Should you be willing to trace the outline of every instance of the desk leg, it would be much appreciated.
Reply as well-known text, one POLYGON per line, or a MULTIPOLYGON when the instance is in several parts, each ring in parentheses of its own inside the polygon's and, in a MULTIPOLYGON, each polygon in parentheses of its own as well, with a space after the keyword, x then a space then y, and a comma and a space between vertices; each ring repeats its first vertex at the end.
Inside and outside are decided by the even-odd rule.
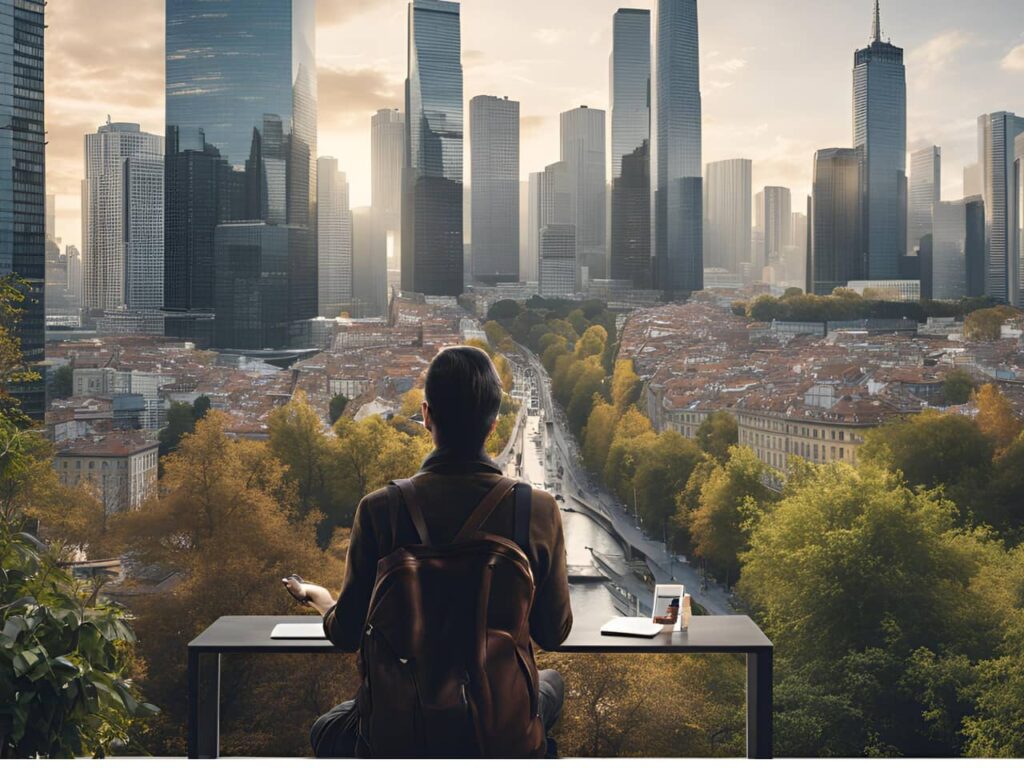
POLYGON ((746 688, 747 703, 746 738, 747 758, 772 758, 773 743, 773 649, 767 649, 746 654, 747 679, 746 688))
POLYGON ((201 653, 190 649, 188 656, 188 758, 219 758, 219 706, 220 684, 220 653, 201 653))

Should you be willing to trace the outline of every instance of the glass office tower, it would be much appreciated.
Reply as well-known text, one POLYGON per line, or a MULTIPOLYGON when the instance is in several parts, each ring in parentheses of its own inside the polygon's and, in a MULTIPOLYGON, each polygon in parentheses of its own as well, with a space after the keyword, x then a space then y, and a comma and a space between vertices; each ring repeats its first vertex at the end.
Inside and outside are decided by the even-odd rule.
POLYGON ((613 17, 613 46, 610 63, 611 139, 611 217, 609 251, 610 278, 620 280, 629 280, 638 288, 649 288, 651 283, 650 224, 650 118, 651 24, 649 11, 638 9, 619 9, 613 17))
MULTIPOLYGON (((741 265, 751 261, 752 223, 752 161, 748 159, 731 159, 710 163, 706 167, 704 190, 705 263, 710 267, 722 268, 733 274, 741 274, 741 265)), ((759 278, 763 262, 754 264, 759 278)))
POLYGON ((652 23, 652 137, 651 156, 652 190, 652 243, 655 270, 654 287, 669 296, 683 296, 703 288, 703 245, 701 104, 697 0, 656 0, 652 23))
MULTIPOLYGON (((315 0, 167 0, 166 37, 165 308, 175 314, 167 319, 168 333, 202 338, 207 331, 199 327, 222 307, 225 311, 215 322, 213 341, 217 346, 239 348, 250 345, 279 348, 302 343, 302 321, 317 315, 316 200, 316 123, 315 0), (288 233, 253 233, 246 239, 253 262, 281 263, 284 274, 267 274, 262 289, 238 256, 228 263, 217 260, 217 227, 242 220, 294 230, 288 233), (247 290, 260 290, 264 302, 277 301, 283 308, 258 333, 249 319, 244 327, 232 324, 238 299, 217 289, 245 283, 247 290), (264 243, 276 250, 265 259, 254 251, 264 243), (290 249, 285 260, 277 259, 282 242, 290 249)), ((223 247, 237 254, 238 231, 225 233, 223 247)))
POLYGON ((318 162, 318 306, 320 315, 329 318, 338 317, 343 310, 351 306, 353 298, 353 252, 352 215, 350 207, 349 185, 345 173, 339 170, 337 158, 321 157, 318 162))
POLYGON ((392 290, 399 290, 401 286, 401 235, 402 177, 404 165, 406 134, 404 114, 398 109, 380 109, 371 117, 371 197, 373 236, 373 255, 368 264, 373 273, 372 278, 368 275, 357 277, 364 284, 373 286, 369 292, 357 292, 359 298, 366 301, 368 315, 384 315, 387 307, 388 297, 392 290))
POLYGON ((862 175, 864 244, 868 255, 868 280, 899 279, 899 265, 907 245, 906 115, 906 78, 902 49, 882 41, 878 0, 876 0, 871 42, 866 48, 856 51, 853 75, 853 146, 860 152, 864 166, 862 175))
POLYGON ((812 212, 810 216, 810 236, 811 246, 807 278, 807 292, 822 295, 828 295, 851 280, 863 280, 866 272, 861 213, 862 194, 861 169, 861 155, 857 149, 822 149, 815 153, 813 177, 812 212))
POLYGON ((159 310, 163 303, 164 259, 164 138, 140 130, 138 123, 108 123, 85 137, 85 179, 82 186, 84 297, 85 308, 98 312, 125 308, 133 310, 159 310))
POLYGON ((471 158, 471 199, 472 274, 475 280, 488 285, 519 281, 519 185, 520 131, 519 126, 520 104, 507 98, 481 95, 470 100, 471 158))
MULTIPOLYGON (((44 61, 44 2, 33 0, 0 0, 0 276, 13 273, 27 284, 27 297, 17 331, 25 361, 29 364, 40 363, 45 357, 44 319, 46 203, 45 196, 44 61)), ((8 386, 8 390, 19 400, 21 409, 33 419, 43 419, 45 407, 45 384, 41 381, 8 386)))
POLYGON ((1008 112, 998 112, 978 117, 978 143, 984 205, 986 248, 985 271, 985 293, 998 300, 1016 305, 1020 302, 1019 281, 1019 227, 1015 225, 1020 203, 1018 186, 1015 182, 1014 148, 1017 137, 1024 132, 1024 118, 1008 112))
POLYGON ((406 165, 403 173, 402 240, 402 289, 427 295, 456 297, 463 292, 463 84, 461 58, 460 4, 445 0, 412 0, 408 8, 408 71, 406 83, 406 165))
POLYGON ((911 155, 911 176, 909 182, 908 209, 908 234, 907 253, 912 255, 920 246, 920 242, 925 236, 932 234, 933 222, 933 209, 940 202, 941 192, 941 149, 935 145, 915 151, 911 155))
POLYGON ((576 256, 579 287, 585 288, 590 279, 604 279, 606 275, 606 170, 605 111, 582 106, 560 114, 560 127, 561 161, 566 164, 570 179, 572 223, 576 226, 576 256))

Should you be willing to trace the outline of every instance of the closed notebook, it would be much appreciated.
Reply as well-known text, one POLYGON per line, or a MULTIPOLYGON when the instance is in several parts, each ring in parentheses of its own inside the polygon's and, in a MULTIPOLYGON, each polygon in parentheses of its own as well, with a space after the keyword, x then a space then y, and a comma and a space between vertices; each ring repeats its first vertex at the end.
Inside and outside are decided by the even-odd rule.
POLYGON ((271 639, 326 639, 323 629, 322 623, 280 623, 274 626, 271 635, 271 639))
POLYGON ((648 617, 620 617, 611 620, 602 626, 601 634, 607 636, 620 636, 653 638, 665 629, 665 625, 656 624, 648 617))

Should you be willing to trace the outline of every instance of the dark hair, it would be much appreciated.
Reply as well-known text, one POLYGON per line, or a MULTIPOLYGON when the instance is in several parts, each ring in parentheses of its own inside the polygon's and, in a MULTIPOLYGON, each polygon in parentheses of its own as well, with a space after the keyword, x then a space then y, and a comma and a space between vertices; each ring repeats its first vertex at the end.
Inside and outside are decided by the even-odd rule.
POLYGON ((482 447, 498 414, 502 399, 502 385, 496 369, 489 356, 478 347, 458 346, 444 349, 434 357, 427 371, 425 385, 425 395, 440 447, 461 452, 476 452, 482 447))

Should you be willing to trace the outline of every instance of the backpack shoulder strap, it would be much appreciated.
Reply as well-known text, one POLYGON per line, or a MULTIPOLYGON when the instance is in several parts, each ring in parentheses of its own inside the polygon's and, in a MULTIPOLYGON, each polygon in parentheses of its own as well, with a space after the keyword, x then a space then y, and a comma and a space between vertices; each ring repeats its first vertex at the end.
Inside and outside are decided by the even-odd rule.
POLYGON ((408 512, 419 537, 421 544, 425 546, 431 545, 428 529, 413 484, 409 478, 392 481, 401 494, 408 512))
POLYGON ((529 484, 520 482, 515 486, 514 513, 514 541, 524 553, 528 554, 530 522, 532 502, 532 488, 529 484))
POLYGON ((462 528, 453 540, 453 544, 463 541, 477 531, 486 521, 500 503, 512 490, 516 486, 516 481, 506 477, 501 477, 498 481, 469 516, 462 528))

